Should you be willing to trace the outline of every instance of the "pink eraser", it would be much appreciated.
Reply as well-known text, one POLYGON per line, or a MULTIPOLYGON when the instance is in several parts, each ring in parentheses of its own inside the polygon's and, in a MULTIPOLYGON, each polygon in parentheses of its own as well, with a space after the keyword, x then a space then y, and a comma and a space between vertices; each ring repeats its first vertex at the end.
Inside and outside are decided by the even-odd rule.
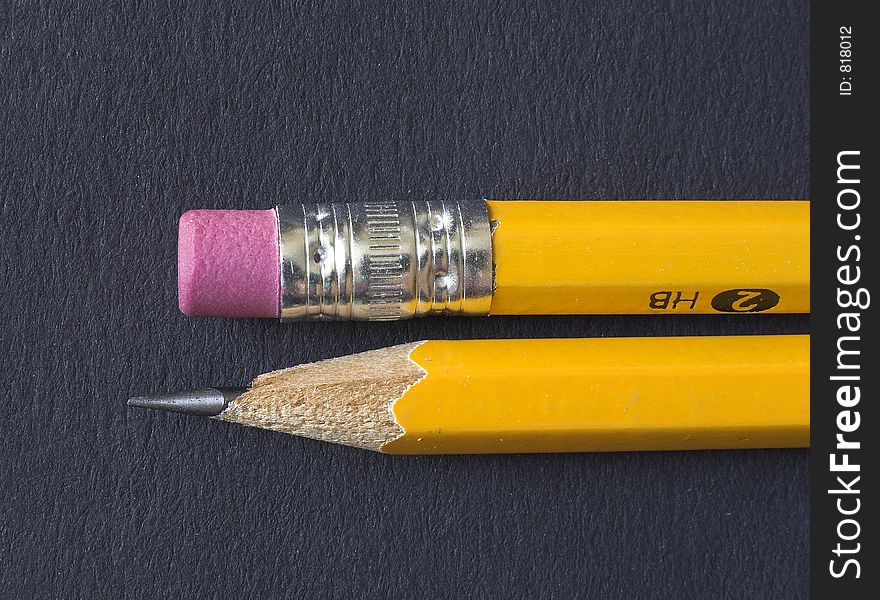
POLYGON ((278 317, 280 313, 280 284, 278 226, 275 210, 190 210, 182 215, 179 221, 178 252, 178 289, 180 310, 188 316, 241 317, 278 317))

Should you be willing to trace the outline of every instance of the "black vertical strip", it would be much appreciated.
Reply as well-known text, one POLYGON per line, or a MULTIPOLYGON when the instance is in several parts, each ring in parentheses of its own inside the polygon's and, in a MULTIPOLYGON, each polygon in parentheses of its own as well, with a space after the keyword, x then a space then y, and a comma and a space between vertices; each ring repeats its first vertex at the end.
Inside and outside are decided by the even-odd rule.
POLYGON ((837 598, 841 600, 876 598, 880 587, 880 559, 878 555, 877 508, 878 470, 878 406, 880 391, 877 382, 880 371, 874 339, 880 333, 873 318, 877 267, 876 235, 880 225, 877 190, 876 111, 880 103, 875 91, 878 68, 876 57, 877 22, 867 14, 871 3, 825 1, 812 1, 811 30, 811 110, 812 310, 811 315, 812 349, 811 447, 812 459, 812 590, 814 598, 837 598))

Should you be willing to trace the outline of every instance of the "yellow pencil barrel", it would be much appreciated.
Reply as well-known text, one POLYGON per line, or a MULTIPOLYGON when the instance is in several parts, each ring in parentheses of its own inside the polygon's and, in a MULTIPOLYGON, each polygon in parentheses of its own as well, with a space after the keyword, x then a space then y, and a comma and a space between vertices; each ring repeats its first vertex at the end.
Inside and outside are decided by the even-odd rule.
POLYGON ((493 230, 492 239, 495 285, 490 314, 613 314, 752 313, 756 312, 809 313, 809 202, 803 201, 486 201, 493 230))
POLYGON ((808 335, 647 338, 443 341, 428 341, 415 348, 409 358, 428 373, 393 404, 392 413, 405 434, 381 447, 381 451, 396 454, 562 452, 790 447, 809 446, 809 339, 808 335))

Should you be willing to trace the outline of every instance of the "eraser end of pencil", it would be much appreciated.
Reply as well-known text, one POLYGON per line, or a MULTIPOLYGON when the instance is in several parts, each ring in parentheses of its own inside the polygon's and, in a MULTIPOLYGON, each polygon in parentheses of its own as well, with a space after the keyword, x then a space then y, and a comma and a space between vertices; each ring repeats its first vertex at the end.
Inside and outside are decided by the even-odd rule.
POLYGON ((178 296, 180 312, 192 317, 278 317, 280 313, 280 285, 278 229, 276 212, 272 210, 201 210, 189 210, 180 217, 178 241, 178 296))

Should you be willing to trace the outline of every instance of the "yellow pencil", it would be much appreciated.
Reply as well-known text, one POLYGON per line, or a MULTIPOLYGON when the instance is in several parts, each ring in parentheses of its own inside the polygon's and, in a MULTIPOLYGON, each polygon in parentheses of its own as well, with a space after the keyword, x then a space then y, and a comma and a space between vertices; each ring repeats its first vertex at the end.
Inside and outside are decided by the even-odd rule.
POLYGON ((488 215, 495 228, 492 237, 495 286, 489 314, 627 314, 742 313, 765 312, 806 313, 810 311, 809 240, 809 203, 796 201, 656 201, 565 202, 487 201, 488 215))
POLYGON ((445 341, 417 342, 299 366, 258 376, 247 390, 214 388, 161 396, 131 398, 128 405, 211 416, 227 421, 393 454, 513 453, 790 447, 809 446, 809 336, 769 336, 445 341))
POLYGON ((809 238, 809 203, 804 201, 481 201, 416 200, 283 205, 264 211, 194 210, 181 216, 179 235, 179 295, 181 311, 191 316, 266 317, 292 321, 307 319, 393 320, 428 315, 756 313, 760 312, 805 313, 810 311, 809 238))

